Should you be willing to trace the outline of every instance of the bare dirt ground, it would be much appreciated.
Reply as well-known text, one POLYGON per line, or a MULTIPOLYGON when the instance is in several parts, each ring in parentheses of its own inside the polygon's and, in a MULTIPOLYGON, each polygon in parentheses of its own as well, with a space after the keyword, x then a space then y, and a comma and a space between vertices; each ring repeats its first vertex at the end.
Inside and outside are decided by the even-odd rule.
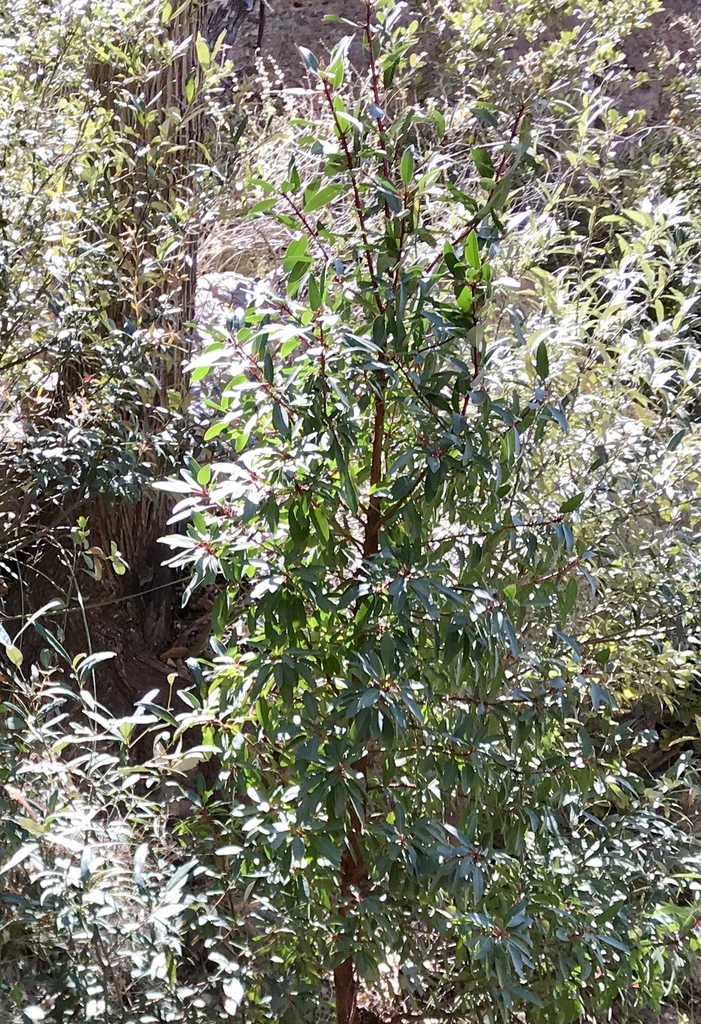
POLYGON ((663 76, 656 72, 663 57, 679 55, 680 62, 679 71, 683 74, 685 67, 697 73, 701 65, 701 0, 664 0, 662 10, 653 17, 650 27, 639 30, 632 35, 625 48, 628 65, 635 72, 648 72, 651 81, 637 90, 636 105, 644 108, 652 116, 660 109, 663 84, 663 76))
MULTIPOLYGON (((262 50, 264 56, 273 58, 290 86, 302 86, 307 78, 297 47, 303 46, 322 54, 329 51, 338 40, 352 31, 348 24, 324 21, 326 14, 355 21, 362 20, 364 8, 363 0, 269 0, 262 50)), ((625 48, 628 64, 633 72, 648 72, 651 81, 636 91, 636 105, 644 107, 652 116, 659 110, 662 87, 662 75, 658 70, 665 56, 679 54, 681 60, 689 66, 698 68, 701 58, 697 49, 701 40, 701 0, 664 0, 662 10, 653 17, 651 26, 634 32, 625 48)), ((243 71, 253 70, 258 30, 258 19, 256 11, 244 26, 236 50, 237 63, 243 71)))
MULTIPOLYGON (((362 18, 365 6, 362 0, 269 0, 262 50, 263 56, 271 56, 280 67, 290 85, 301 85, 306 78, 298 49, 301 45, 321 54, 331 49, 340 38, 351 33, 352 29, 347 24, 324 22, 324 16, 331 15, 356 22, 362 18)), ((253 62, 258 30, 257 10, 250 18, 242 32, 237 47, 240 61, 245 65, 253 62)))

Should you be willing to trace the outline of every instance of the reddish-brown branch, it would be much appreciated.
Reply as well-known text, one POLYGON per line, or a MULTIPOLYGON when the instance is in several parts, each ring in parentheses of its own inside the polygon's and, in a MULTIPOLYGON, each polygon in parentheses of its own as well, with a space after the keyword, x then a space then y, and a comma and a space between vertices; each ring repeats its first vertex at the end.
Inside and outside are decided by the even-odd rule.
POLYGON ((318 229, 311 224, 301 209, 288 193, 278 191, 277 194, 288 203, 310 237, 315 241, 326 261, 330 263, 330 256, 329 252, 319 237, 318 229))
POLYGON ((353 958, 348 956, 334 971, 334 984, 336 1004, 336 1011, 338 1024, 354 1024, 357 1016, 357 983, 353 958))
MULTIPOLYGON (((487 207, 494 197, 497 186, 505 173, 509 152, 508 146, 512 145, 522 123, 525 113, 525 107, 522 103, 517 113, 513 123, 507 147, 502 155, 499 165, 494 174, 494 184, 488 193, 486 205, 487 207)), ((483 213, 479 213, 472 218, 468 225, 457 238, 454 244, 461 244, 478 225, 483 213)), ((430 273, 440 262, 444 254, 440 252, 432 262, 426 267, 426 271, 430 273)))
POLYGON ((376 277, 363 210, 363 206, 355 175, 355 166, 352 154, 349 147, 345 129, 341 125, 334 103, 333 91, 329 82, 324 79, 323 87, 336 128, 349 172, 354 200, 354 204, 363 242, 364 254, 371 282, 375 289, 375 297, 379 312, 383 313, 385 308, 379 293, 379 284, 376 277))
MULTIPOLYGON (((380 395, 375 398, 375 411, 373 431, 373 442, 370 481, 371 491, 380 485, 382 478, 382 460, 384 445, 385 423, 386 408, 384 400, 380 395)), ((363 553, 365 558, 371 558, 379 549, 379 533, 382 522, 381 507, 381 500, 378 494, 371 493, 368 506, 365 528, 363 553)))
MULTIPOLYGON (((348 903, 354 896, 353 889, 359 890, 368 882, 368 870, 360 843, 362 824, 355 811, 351 811, 347 845, 343 852, 341 863, 341 895, 345 904, 341 909, 341 915, 346 916, 348 903)), ((357 980, 353 956, 351 954, 334 971, 334 984, 338 1024, 357 1024, 357 980)), ((355 769, 365 771, 365 758, 353 765, 355 769)))
MULTIPOLYGON (((379 383, 380 392, 375 396, 370 479, 370 496, 366 514, 363 541, 363 557, 369 560, 379 551, 379 534, 382 523, 381 499, 376 490, 382 482, 385 433, 386 403, 379 383)), ((351 807, 345 847, 342 854, 340 888, 344 906, 341 913, 347 915, 349 900, 367 881, 369 873, 362 849, 361 840, 363 824, 356 811, 351 807)), ((361 196, 356 178, 356 169, 346 134, 334 109, 333 94, 330 84, 325 80, 324 89, 335 123, 350 175, 355 207, 371 283, 375 290, 375 301, 380 314, 384 313, 386 306, 381 296, 372 255, 361 196)), ((334 971, 337 1024, 357 1024, 357 980, 354 958, 352 952, 334 971)), ((367 19, 365 28, 369 50, 374 100, 379 109, 379 86, 373 47, 371 19, 373 7, 371 0, 366 0, 367 19)), ((385 176, 390 177, 382 117, 377 119, 380 136, 385 152, 383 163, 385 176)), ((365 757, 353 765, 354 769, 361 772, 367 783, 367 765, 365 757)), ((385 215, 390 216, 389 205, 385 204, 385 215)))
MULTIPOLYGON (((378 111, 382 109, 379 85, 379 79, 373 46, 372 25, 372 19, 373 7, 372 0, 366 0, 366 20, 365 31, 368 47, 372 89, 374 102, 378 111)), ((378 114, 376 118, 380 140, 383 151, 383 169, 385 180, 390 181, 390 171, 386 137, 384 127, 382 114, 378 114)), ((388 201, 384 202, 385 218, 391 219, 391 213, 388 201)))
POLYGON ((579 557, 574 559, 565 566, 560 569, 539 577, 525 580, 517 584, 517 589, 522 589, 527 587, 538 586, 547 581, 559 578, 571 572, 581 564, 582 559, 579 557))
POLYGON ((384 525, 405 506, 418 486, 426 479, 427 474, 427 470, 423 470, 416 478, 409 491, 400 499, 395 502, 381 517, 380 522, 380 526, 384 525))

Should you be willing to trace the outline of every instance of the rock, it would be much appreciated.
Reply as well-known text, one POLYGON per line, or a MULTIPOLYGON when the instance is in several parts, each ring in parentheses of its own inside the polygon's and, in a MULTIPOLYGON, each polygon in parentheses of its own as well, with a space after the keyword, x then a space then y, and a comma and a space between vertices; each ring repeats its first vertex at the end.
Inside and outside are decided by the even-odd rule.
MULTIPOLYGON (((195 321, 198 328, 194 331, 189 370, 197 367, 198 361, 211 342, 231 338, 233 333, 244 324, 247 310, 252 306, 258 308, 265 306, 273 310, 277 299, 273 285, 274 275, 257 278, 249 277, 233 272, 211 272, 198 279, 195 300, 195 321)), ((207 423, 211 416, 205 399, 217 397, 223 384, 235 374, 248 369, 248 358, 237 345, 225 345, 211 364, 211 370, 204 379, 191 383, 187 406, 196 422, 207 423)))
POLYGON ((265 278, 251 278, 232 272, 206 274, 198 279, 195 302, 195 320, 201 329, 213 328, 226 331, 242 325, 246 311, 252 305, 260 305, 267 298, 272 297, 272 291, 265 278))

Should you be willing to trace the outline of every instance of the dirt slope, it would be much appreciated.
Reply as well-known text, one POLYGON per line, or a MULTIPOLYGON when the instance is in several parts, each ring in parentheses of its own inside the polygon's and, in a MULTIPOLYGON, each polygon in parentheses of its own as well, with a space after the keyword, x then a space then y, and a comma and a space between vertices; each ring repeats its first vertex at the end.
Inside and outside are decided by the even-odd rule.
MULTIPOLYGON (((328 15, 355 21, 362 20, 365 5, 362 0, 269 0, 262 49, 263 56, 273 58, 282 71, 289 86, 299 86, 305 82, 305 72, 300 59, 298 47, 303 46, 321 54, 328 51, 341 37, 352 30, 342 22, 328 22, 323 19, 328 15)), ((698 66, 699 56, 696 47, 701 39, 701 0, 664 0, 662 11, 653 17, 651 27, 635 32, 625 49, 630 67, 634 72, 647 71, 652 80, 636 94, 636 102, 653 114, 659 109, 661 89, 660 75, 654 73, 665 50, 671 55, 678 53, 688 65, 698 66)), ((236 47, 236 61, 244 72, 252 70, 258 34, 258 13, 256 9, 245 24, 236 47)))

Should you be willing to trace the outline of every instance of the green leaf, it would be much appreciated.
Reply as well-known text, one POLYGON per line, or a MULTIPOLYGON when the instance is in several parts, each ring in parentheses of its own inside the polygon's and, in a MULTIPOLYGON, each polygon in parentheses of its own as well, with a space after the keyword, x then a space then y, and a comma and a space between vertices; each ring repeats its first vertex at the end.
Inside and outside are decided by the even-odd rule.
POLYGON ((479 270, 481 265, 478 240, 476 232, 472 231, 468 237, 465 248, 465 258, 468 264, 474 269, 479 270))
POLYGON ((267 384, 272 385, 274 380, 274 368, 271 352, 266 352, 264 358, 263 372, 264 378, 267 384))
POLYGON ((414 154, 413 147, 407 147, 402 156, 400 163, 400 174, 402 182, 407 185, 412 182, 414 175, 414 154))
POLYGON ((308 240, 305 236, 291 241, 288 246, 283 261, 283 269, 285 273, 289 274, 300 264, 306 264, 310 265, 314 262, 312 258, 308 253, 308 240))
POLYGON ((13 645, 6 646, 5 652, 9 660, 18 668, 22 665, 24 658, 21 650, 17 647, 13 645))
POLYGON ((330 534, 329 525, 322 511, 316 507, 312 507, 311 514, 314 522, 323 540, 328 542, 330 534))
POLYGON ((569 513, 578 509, 581 505, 585 496, 583 492, 581 492, 564 501, 560 506, 560 512, 565 513, 569 513))
POLYGON ((0 868, 0 875, 6 874, 24 862, 24 861, 38 852, 40 846, 35 842, 30 842, 23 845, 17 850, 9 858, 0 868))
POLYGON ((577 579, 573 577, 568 580, 568 582, 564 592, 561 596, 560 602, 563 616, 567 616, 575 607, 578 595, 578 586, 577 579))
POLYGON ((170 0, 166 0, 161 12, 161 22, 164 26, 169 23, 180 15, 186 8, 191 0, 184 0, 178 7, 174 8, 170 0))
POLYGON ((288 410, 278 402, 275 402, 273 406, 272 418, 275 428, 281 436, 286 437, 289 435, 290 424, 288 410))
POLYGON ((313 53, 306 47, 300 46, 299 51, 306 67, 310 70, 316 72, 319 68, 319 64, 317 59, 313 53))
POLYGON ((315 277, 311 276, 308 281, 309 299, 311 309, 315 311, 319 310, 322 304, 323 298, 321 289, 315 277))
POLYGON ((227 429, 227 425, 226 421, 220 420, 211 425, 205 432, 204 439, 206 441, 213 439, 227 429))
POLYGON ((488 151, 482 148, 472 148, 471 153, 472 158, 480 178, 489 179, 494 179, 494 169, 491 157, 488 151))
POLYGON ((546 380, 549 375, 549 360, 547 347, 544 341, 541 341, 537 347, 535 360, 537 373, 542 380, 546 380))
POLYGON ((597 937, 600 941, 626 954, 630 954, 630 947, 617 938, 616 937, 604 934, 599 934, 597 937))
POLYGON ((309 213, 317 211, 330 203, 343 193, 344 187, 340 185, 329 184, 320 188, 315 191, 305 195, 304 213, 309 213))
POLYGON ((298 348, 302 340, 301 336, 297 335, 289 339, 283 343, 280 349, 280 355, 283 359, 290 355, 294 351, 298 348))
POLYGON ((248 211, 248 216, 255 216, 256 214, 268 212, 269 210, 274 209, 278 202, 277 198, 268 198, 259 201, 250 207, 248 211))
POLYGON ((465 286, 460 291, 457 298, 457 302, 458 306, 463 312, 468 313, 472 310, 474 302, 472 290, 470 286, 465 286))
POLYGON ((85 657, 79 664, 77 668, 77 674, 81 684, 90 675, 98 664, 108 660, 114 659, 117 655, 113 652, 96 652, 85 657))
POLYGON ((15 644, 4 627, 0 623, 0 642, 5 648, 5 652, 9 660, 17 667, 21 667, 23 660, 23 655, 21 651, 15 644))
POLYGON ((195 44, 196 55, 199 63, 205 69, 211 65, 211 55, 208 44, 202 36, 198 33, 195 44))
POLYGON ((139 701, 138 706, 149 712, 167 724, 177 729, 178 723, 172 713, 166 709, 149 701, 139 701))

